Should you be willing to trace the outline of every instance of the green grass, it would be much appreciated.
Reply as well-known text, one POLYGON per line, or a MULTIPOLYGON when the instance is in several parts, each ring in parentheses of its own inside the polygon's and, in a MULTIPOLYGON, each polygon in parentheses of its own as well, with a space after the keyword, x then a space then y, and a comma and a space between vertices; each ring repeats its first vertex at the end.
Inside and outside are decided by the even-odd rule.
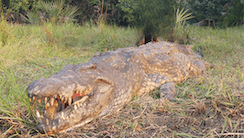
POLYGON ((26 93, 26 89, 29 83, 31 83, 34 79, 49 77, 58 71, 68 63, 77 64, 83 62, 87 62, 91 56, 100 51, 112 50, 123 47, 135 46, 137 35, 135 29, 129 28, 120 28, 116 26, 103 26, 103 28, 87 23, 83 26, 80 26, 72 24, 54 25, 50 23, 40 26, 24 25, 10 24, 3 20, 1 23, 0 31, 1 35, 0 44, 0 95, 1 93, 0 102, 0 131, 3 137, 13 129, 21 127, 30 128, 34 128, 35 122, 31 109, 33 109, 28 100, 26 93))
POLYGON ((51 58, 55 57, 58 58, 62 57, 63 58, 92 56, 92 54, 96 52, 101 51, 113 50, 120 47, 124 47, 133 46, 136 42, 137 36, 134 29, 128 28, 119 28, 115 26, 111 26, 97 27, 88 23, 83 26, 80 26, 72 24, 54 25, 50 23, 43 24, 42 26, 20 25, 13 24, 9 24, 5 21, 2 21, 0 28, 1 37, 0 42, 0 71, 3 71, 4 68, 27 61, 39 61, 45 58, 51 58))
MULTIPOLYGON (((94 126, 89 123, 90 129, 86 129, 80 128, 76 131, 71 133, 55 135, 62 137, 71 135, 85 137, 85 136, 104 137, 111 134, 115 137, 135 136, 148 137, 152 136, 159 137, 204 137, 241 135, 243 125, 240 120, 244 115, 243 95, 244 91, 244 26, 222 29, 213 29, 206 27, 200 27, 190 26, 189 29, 191 41, 194 45, 193 49, 196 50, 201 45, 203 48, 204 60, 214 65, 213 69, 208 69, 203 76, 195 78, 191 78, 177 85, 177 101, 172 103, 166 101, 162 102, 147 95, 143 98, 135 98, 121 110, 118 114, 104 119, 99 119, 93 122, 94 126)), ((101 51, 113 50, 122 47, 135 46, 137 38, 137 30, 130 28, 122 28, 114 26, 96 26, 88 23, 81 26, 72 24, 54 25, 49 23, 38 26, 10 24, 1 20, 0 33, 0 125, 0 136, 4 137, 9 136, 44 136, 35 131, 35 116, 26 94, 26 88, 34 79, 50 77, 58 71, 68 63, 76 64, 87 62, 94 53, 101 51)))

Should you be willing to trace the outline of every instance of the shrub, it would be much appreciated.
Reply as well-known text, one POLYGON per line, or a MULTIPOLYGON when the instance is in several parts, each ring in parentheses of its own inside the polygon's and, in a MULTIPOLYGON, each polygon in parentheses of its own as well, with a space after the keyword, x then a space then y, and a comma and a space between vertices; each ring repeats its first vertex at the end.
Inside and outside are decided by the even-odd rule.
POLYGON ((236 0, 232 6, 230 6, 230 9, 228 13, 229 13, 225 19, 224 25, 229 26, 239 25, 244 24, 244 0, 236 0))
POLYGON ((188 9, 193 13, 193 16, 197 17, 191 20, 192 24, 193 23, 200 21, 204 19, 211 19, 217 21, 221 19, 222 13, 223 12, 225 11, 224 6, 234 0, 189 0, 188 2, 187 0, 187 5, 188 9))
POLYGON ((29 23, 33 24, 37 24, 43 21, 49 21, 56 24, 57 23, 64 23, 72 21, 75 21, 75 18, 73 18, 81 13, 76 12, 78 11, 78 8, 73 6, 67 5, 65 5, 65 1, 61 0, 58 0, 56 1, 49 2, 41 1, 36 5, 36 8, 26 14, 27 17, 23 16, 29 23))
MULTIPOLYGON (((4 12, 4 15, 8 21, 15 22, 17 22, 22 23, 23 21, 20 17, 20 13, 25 14, 25 12, 33 7, 37 4, 37 1, 35 0, 23 0, 25 1, 21 0, 2 0, 4 1, 0 1, 0 6, 1 12, 4 12)), ((1 17, 3 15, 2 13, 1 17)))
POLYGON ((126 17, 132 22, 134 22, 135 26, 142 29, 143 34, 145 37, 145 43, 152 41, 152 38, 155 37, 159 36, 160 34, 165 36, 172 32, 173 32, 174 24, 174 17, 173 19, 174 13, 174 7, 176 6, 176 2, 171 0, 165 0, 161 1, 157 0, 120 0, 120 2, 122 9, 128 13, 126 17))
POLYGON ((187 44, 191 43, 188 41, 190 41, 188 29, 189 28, 189 24, 186 24, 186 20, 188 20, 194 18, 194 17, 190 15, 193 13, 187 13, 188 10, 184 10, 184 8, 180 10, 179 11, 179 7, 176 12, 175 18, 176 18, 174 30, 173 36, 176 41, 181 44, 187 44))

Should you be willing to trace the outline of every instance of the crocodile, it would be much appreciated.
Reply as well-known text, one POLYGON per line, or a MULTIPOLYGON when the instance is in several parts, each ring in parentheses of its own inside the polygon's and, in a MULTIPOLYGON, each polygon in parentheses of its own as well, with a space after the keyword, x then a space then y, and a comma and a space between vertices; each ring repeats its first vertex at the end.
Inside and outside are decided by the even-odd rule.
POLYGON ((65 132, 84 125, 90 122, 96 117, 102 117, 113 113, 119 110, 135 96, 142 96, 148 93, 154 89, 160 87, 160 94, 162 99, 174 101, 176 93, 175 86, 175 82, 179 83, 187 79, 191 76, 198 76, 204 73, 208 63, 203 60, 200 55, 193 52, 192 45, 182 45, 164 41, 160 41, 162 42, 150 43, 137 47, 133 47, 121 48, 114 51, 108 51, 103 53, 99 52, 92 57, 89 62, 77 64, 78 65, 68 64, 62 69, 54 75, 46 79, 42 78, 35 80, 28 86, 27 91, 30 101, 43 106, 42 111, 36 110, 37 129, 42 133, 55 134, 65 132))

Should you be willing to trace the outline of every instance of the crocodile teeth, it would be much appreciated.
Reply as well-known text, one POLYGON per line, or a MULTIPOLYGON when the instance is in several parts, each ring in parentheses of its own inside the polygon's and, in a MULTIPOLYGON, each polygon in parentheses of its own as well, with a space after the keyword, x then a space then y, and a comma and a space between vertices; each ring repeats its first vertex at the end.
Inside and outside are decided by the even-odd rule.
POLYGON ((45 104, 46 104, 48 99, 47 98, 46 96, 45 98, 45 104))
POLYGON ((41 117, 39 112, 40 111, 36 110, 36 114, 38 118, 41 117))
POLYGON ((88 97, 89 96, 85 96, 79 100, 75 101, 73 104, 83 103, 88 97))
POLYGON ((72 100, 73 99, 69 98, 68 104, 71 105, 72 101, 72 100))
POLYGON ((50 107, 50 103, 48 103, 45 105, 45 109, 46 109, 50 107))
POLYGON ((80 107, 80 104, 77 104, 78 107, 80 107))
POLYGON ((77 105, 74 105, 74 109, 77 110, 77 105))
POLYGON ((51 106, 55 105, 54 104, 54 98, 51 98, 50 101, 51 106))
POLYGON ((62 101, 64 101, 64 97, 60 95, 61 102, 62 101))
POLYGON ((58 106, 58 102, 59 101, 55 100, 55 104, 53 105, 58 106))
POLYGON ((61 113, 61 118, 64 119, 65 119, 64 114, 64 112, 61 113))
POLYGON ((35 97, 33 95, 33 101, 35 101, 35 97))

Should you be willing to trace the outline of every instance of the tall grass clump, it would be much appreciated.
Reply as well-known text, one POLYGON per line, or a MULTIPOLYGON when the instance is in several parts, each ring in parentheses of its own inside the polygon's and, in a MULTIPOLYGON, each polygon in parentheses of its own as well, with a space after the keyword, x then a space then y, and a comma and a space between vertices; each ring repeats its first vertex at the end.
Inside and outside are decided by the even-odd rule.
POLYGON ((25 24, 21 25, 9 23, 2 19, 0 22, 0 79, 0 121, 2 137, 6 137, 11 134, 15 134, 15 136, 19 136, 18 131, 24 131, 30 134, 35 127, 32 126, 36 125, 34 113, 35 112, 28 100, 26 93, 26 88, 32 81, 41 77, 44 78, 49 77, 58 71, 68 63, 78 64, 79 63, 87 62, 91 56, 100 51, 104 52, 108 50, 114 50, 121 47, 135 46, 136 41, 136 30, 132 28, 121 28, 114 25, 111 26, 104 24, 105 30, 91 23, 86 23, 82 26, 73 23, 57 24, 50 22, 45 22, 41 25, 35 25, 25 24))
POLYGON ((15 25, 2 20, 0 30, 1 28, 1 40, 0 53, 1 65, 0 70, 3 71, 3 68, 19 63, 22 63, 26 60, 35 60, 47 58, 58 57, 64 57, 77 56, 81 53, 81 55, 90 55, 88 54, 100 51, 112 50, 121 47, 134 46, 136 37, 135 32, 132 28, 120 28, 116 26, 106 26, 106 30, 99 28, 92 24, 86 23, 83 27, 71 23, 56 25, 52 23, 45 23, 41 26, 37 25, 32 26, 28 25, 15 25), (128 34, 132 37, 130 39, 125 38, 128 34), (127 41, 123 40, 127 39, 127 41))
POLYGON ((189 34, 189 24, 185 23, 187 22, 185 21, 195 17, 191 16, 192 13, 188 13, 187 14, 188 10, 184 10, 184 8, 180 10, 179 8, 176 10, 175 19, 176 17, 175 22, 174 31, 173 36, 175 41, 182 44, 189 44, 189 39, 190 41, 189 34))

